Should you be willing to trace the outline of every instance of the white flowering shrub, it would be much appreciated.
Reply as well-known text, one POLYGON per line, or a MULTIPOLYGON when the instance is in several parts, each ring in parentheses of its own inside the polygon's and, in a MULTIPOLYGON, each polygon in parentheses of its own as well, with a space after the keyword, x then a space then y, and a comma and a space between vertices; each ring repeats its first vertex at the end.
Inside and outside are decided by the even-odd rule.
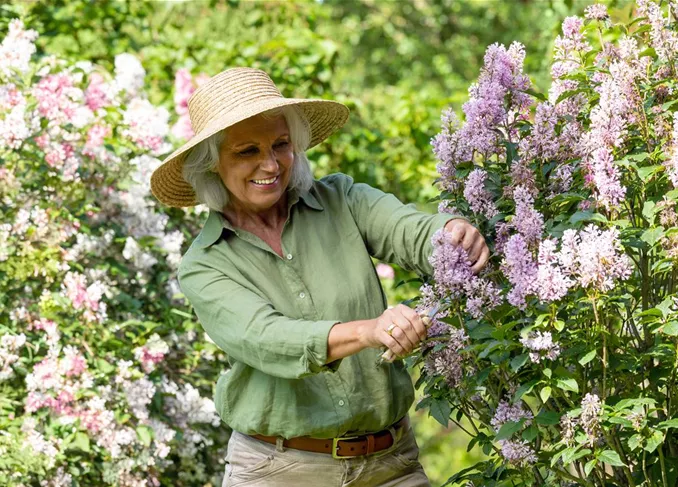
POLYGON ((488 459, 451 477, 447 483, 482 486, 674 486, 678 481, 678 401, 676 397, 678 364, 678 312, 676 304, 678 277, 678 88, 676 67, 678 63, 678 1, 638 0, 631 24, 614 23, 603 5, 588 6, 583 18, 567 17, 555 44, 551 86, 546 95, 536 93, 522 67, 525 53, 521 44, 489 46, 478 81, 470 88, 462 122, 450 108, 442 114, 442 130, 432 141, 440 175, 439 211, 463 214, 478 226, 492 249, 490 264, 478 276, 471 273, 466 252, 451 245, 440 233, 433 237, 433 279, 423 285, 418 311, 441 305, 423 348, 413 361, 424 364, 418 385, 426 394, 417 408, 425 408, 445 426, 451 421, 470 434, 470 446, 480 445, 488 459))
MULTIPOLYGON (((198 324, 177 307, 186 307, 175 279, 184 239, 198 227, 200 211, 162 210, 149 193, 150 172, 161 163, 158 157, 171 151, 170 134, 188 135, 184 120, 170 128, 168 110, 152 105, 144 94, 144 68, 132 54, 117 55, 113 74, 87 62, 71 64, 52 57, 38 59, 34 54, 37 33, 14 19, 0 47, 0 486, 81 486, 100 485, 141 486, 218 484, 229 433, 221 424, 212 401, 212 387, 224 363, 222 352, 198 335, 198 324)), ((176 110, 182 113, 195 84, 182 71, 177 77, 176 110)))

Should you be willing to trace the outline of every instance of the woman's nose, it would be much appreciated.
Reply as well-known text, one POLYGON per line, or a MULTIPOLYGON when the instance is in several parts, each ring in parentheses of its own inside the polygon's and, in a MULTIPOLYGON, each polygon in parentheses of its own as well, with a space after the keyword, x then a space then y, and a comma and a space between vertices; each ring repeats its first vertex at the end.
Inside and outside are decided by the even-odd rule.
POLYGON ((261 167, 265 169, 273 171, 277 171, 278 166, 278 162, 274 150, 269 150, 264 159, 261 163, 261 167))

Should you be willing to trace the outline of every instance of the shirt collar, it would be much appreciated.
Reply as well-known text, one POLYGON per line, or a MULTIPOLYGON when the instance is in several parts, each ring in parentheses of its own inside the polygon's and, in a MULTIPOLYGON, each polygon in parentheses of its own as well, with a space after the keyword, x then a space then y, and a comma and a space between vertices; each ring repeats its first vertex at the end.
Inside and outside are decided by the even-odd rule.
MULTIPOLYGON (((224 229, 234 232, 235 230, 229 221, 225 218, 221 212, 210 209, 208 217, 196 241, 196 245, 204 249, 217 242, 221 236, 224 229)), ((322 212, 325 208, 320 204, 315 196, 309 190, 301 193, 295 188, 288 190, 288 215, 292 206, 296 204, 300 199, 309 207, 322 212)))

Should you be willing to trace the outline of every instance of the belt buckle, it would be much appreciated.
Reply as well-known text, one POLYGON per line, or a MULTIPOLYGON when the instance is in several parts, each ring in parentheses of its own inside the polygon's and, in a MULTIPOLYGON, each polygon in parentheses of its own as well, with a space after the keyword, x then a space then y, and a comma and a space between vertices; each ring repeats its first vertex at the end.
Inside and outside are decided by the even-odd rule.
POLYGON ((351 458, 356 457, 361 455, 338 455, 338 441, 355 439, 360 437, 359 435, 357 436, 350 436, 333 438, 332 449, 332 457, 336 459, 347 458, 351 458))

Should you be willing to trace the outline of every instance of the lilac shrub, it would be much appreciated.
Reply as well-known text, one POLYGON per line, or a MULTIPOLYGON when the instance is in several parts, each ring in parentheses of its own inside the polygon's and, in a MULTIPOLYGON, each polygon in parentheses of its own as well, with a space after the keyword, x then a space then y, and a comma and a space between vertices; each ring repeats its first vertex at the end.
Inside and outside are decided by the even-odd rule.
POLYGON ((678 365, 678 219, 675 208, 678 197, 678 72, 678 2, 638 1, 631 24, 613 23, 604 4, 587 6, 584 17, 568 17, 555 41, 551 85, 546 95, 535 92, 523 70, 524 48, 519 44, 489 46, 478 81, 471 88, 460 119, 450 107, 443 112, 441 132, 431 140, 440 176, 439 210, 460 212, 477 225, 493 250, 489 265, 478 275, 472 275, 466 253, 450 245, 440 233, 433 236, 433 278, 423 285, 418 310, 443 305, 420 352, 413 360, 424 364, 418 386, 425 389, 421 404, 444 425, 454 422, 470 435, 470 446, 480 445, 488 459, 449 478, 449 484, 501 486, 566 485, 674 486, 678 478, 678 401, 675 396, 678 365))
POLYGON ((116 56, 114 74, 88 62, 69 63, 54 57, 36 58, 34 42, 39 34, 13 19, 0 49, 0 302, 0 484, 12 486, 38 485, 45 486, 98 485, 138 486, 219 484, 229 432, 222 426, 212 401, 212 386, 222 368, 223 354, 199 332, 198 325, 187 312, 175 276, 188 228, 199 225, 200 209, 164 212, 150 195, 149 175, 172 146, 171 134, 182 138, 191 135, 184 123, 185 102, 196 85, 185 70, 177 74, 177 122, 171 129, 169 110, 151 104, 144 92, 144 68, 137 58, 127 53, 116 56))

